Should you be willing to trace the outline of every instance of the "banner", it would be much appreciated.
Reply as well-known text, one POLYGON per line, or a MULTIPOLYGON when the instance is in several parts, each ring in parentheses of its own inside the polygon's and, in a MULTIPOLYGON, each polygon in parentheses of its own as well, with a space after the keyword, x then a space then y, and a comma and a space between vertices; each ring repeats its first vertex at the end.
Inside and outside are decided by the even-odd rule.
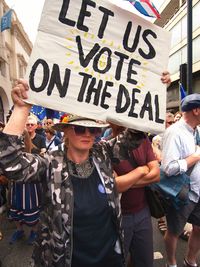
POLYGON ((163 131, 165 127, 166 99, 166 86, 160 81, 162 72, 167 69, 170 43, 170 34, 161 28, 121 7, 123 1, 99 0, 95 1, 89 0, 68 0, 60 1, 46 0, 44 6, 36 40, 27 69, 26 77, 30 84, 29 103, 65 112, 105 121, 110 121, 131 128, 148 132, 155 133, 163 131))
POLYGON ((8 11, 2 16, 1 21, 1 32, 2 32, 7 29, 10 29, 11 27, 12 10, 13 9, 11 9, 8 11))

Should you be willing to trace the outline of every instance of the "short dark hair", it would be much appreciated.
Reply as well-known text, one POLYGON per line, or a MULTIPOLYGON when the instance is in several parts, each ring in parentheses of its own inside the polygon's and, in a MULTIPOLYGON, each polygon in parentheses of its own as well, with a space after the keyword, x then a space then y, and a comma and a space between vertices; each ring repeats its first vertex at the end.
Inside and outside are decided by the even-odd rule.
POLYGON ((50 133, 51 135, 55 135, 56 131, 51 127, 47 127, 46 129, 45 127, 45 133, 50 133))

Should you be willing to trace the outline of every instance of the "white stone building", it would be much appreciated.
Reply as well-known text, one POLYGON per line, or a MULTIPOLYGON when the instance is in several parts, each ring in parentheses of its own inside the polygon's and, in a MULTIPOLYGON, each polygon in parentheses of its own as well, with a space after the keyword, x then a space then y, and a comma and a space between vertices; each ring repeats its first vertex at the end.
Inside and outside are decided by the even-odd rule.
MULTIPOLYGON (((7 29, 0 33, 0 121, 6 122, 6 117, 7 117, 12 106, 12 101, 10 96, 11 94, 11 89, 13 84, 16 79, 24 77, 26 68, 31 52, 32 48, 32 44, 24 30, 23 27, 18 19, 16 14, 13 9, 12 16, 12 22, 11 29, 7 29)), ((0 0, 0 19, 9 9, 9 8, 4 0, 0 0)))

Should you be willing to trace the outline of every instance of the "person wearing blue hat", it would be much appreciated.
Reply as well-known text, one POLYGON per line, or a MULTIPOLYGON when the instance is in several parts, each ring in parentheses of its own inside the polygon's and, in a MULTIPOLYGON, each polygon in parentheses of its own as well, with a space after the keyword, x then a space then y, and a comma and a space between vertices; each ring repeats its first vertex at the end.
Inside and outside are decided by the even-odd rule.
POLYGON ((199 108, 200 106, 200 94, 198 93, 193 93, 195 94, 188 95, 182 99, 181 104, 181 108, 183 112, 191 111, 192 110, 196 108, 199 108))
POLYGON ((197 132, 197 127, 200 123, 200 94, 196 93, 186 96, 181 103, 181 107, 183 114, 181 119, 166 130, 163 137, 163 151, 162 168, 167 176, 170 176, 185 173, 190 176, 190 186, 188 204, 183 206, 178 210, 172 207, 170 209, 166 216, 168 228, 164 238, 166 249, 168 262, 166 266, 171 267, 177 267, 176 258, 176 251, 178 240, 178 238, 183 231, 185 224, 188 222, 192 224, 193 228, 190 235, 187 252, 183 261, 183 267, 197 267, 197 256, 200 249, 200 181, 199 177, 200 169, 200 145, 195 137, 197 132))

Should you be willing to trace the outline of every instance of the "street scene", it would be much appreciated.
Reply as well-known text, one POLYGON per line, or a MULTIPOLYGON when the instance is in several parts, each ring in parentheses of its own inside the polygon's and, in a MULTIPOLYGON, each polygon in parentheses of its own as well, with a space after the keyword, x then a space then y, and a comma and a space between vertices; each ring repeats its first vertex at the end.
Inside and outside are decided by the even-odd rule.
MULTIPOLYGON (((26 236, 15 245, 10 245, 9 243, 10 237, 13 233, 14 229, 13 223, 9 223, 8 224, 5 213, 2 219, 2 231, 4 236, 0 243, 1 252, 0 259, 2 263, 2 267, 7 267, 5 266, 14 267, 32 267, 31 258, 33 246, 27 245, 28 228, 26 228, 26 236)), ((157 223, 155 219, 153 219, 153 227, 154 235, 153 233, 154 241, 154 267, 161 267, 165 265, 165 261, 166 257, 163 239, 163 236, 157 227, 157 223)), ((182 265, 182 260, 184 257, 184 253, 186 249, 187 245, 187 241, 183 240, 184 239, 179 239, 178 247, 177 252, 177 261, 180 266, 182 265)), ((200 264, 200 257, 198 257, 198 264, 200 264)))
POLYGON ((200 267, 200 63, 200 22, 199 18, 200 0, 65 0, 61 1, 47 0, 0 0, 0 204, 0 267, 171 267, 200 267))

